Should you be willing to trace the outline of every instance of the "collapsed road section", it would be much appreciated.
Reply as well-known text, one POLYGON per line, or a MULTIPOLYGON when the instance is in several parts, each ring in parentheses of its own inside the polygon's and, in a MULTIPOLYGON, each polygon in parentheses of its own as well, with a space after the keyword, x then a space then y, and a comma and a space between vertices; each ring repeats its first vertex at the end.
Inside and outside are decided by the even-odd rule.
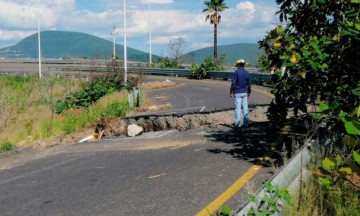
MULTIPOLYGON (((195 128, 215 127, 219 125, 232 125, 234 121, 234 113, 233 109, 227 109, 223 110, 216 110, 209 112, 197 112, 182 114, 173 114, 163 115, 165 114, 158 115, 154 114, 150 115, 141 115, 128 117, 103 125, 99 126, 104 128, 105 131, 104 136, 112 137, 114 136, 125 135, 129 136, 129 132, 128 129, 130 125, 136 125, 142 128, 140 133, 145 132, 172 130, 174 129, 182 131, 195 128)), ((266 114, 268 107, 267 105, 256 105, 249 107, 249 114, 250 124, 254 122, 263 122, 268 121, 266 114)))

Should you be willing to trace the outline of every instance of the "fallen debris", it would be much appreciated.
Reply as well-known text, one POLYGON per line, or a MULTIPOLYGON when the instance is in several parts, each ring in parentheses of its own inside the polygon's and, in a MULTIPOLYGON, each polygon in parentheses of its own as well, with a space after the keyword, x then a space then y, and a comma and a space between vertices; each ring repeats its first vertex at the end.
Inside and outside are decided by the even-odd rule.
POLYGON ((100 131, 99 133, 95 133, 92 135, 90 135, 80 140, 78 143, 80 143, 88 141, 96 141, 101 139, 103 135, 104 131, 104 130, 100 131))
POLYGON ((135 124, 132 124, 127 127, 128 132, 128 136, 132 137, 136 137, 134 136, 141 134, 143 132, 143 128, 142 127, 135 124))

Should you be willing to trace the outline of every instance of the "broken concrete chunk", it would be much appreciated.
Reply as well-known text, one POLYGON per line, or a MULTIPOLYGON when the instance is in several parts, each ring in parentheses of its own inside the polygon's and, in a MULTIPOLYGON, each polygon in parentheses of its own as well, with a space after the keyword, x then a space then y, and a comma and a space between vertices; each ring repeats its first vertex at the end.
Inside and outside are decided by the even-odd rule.
POLYGON ((127 127, 128 132, 128 136, 132 137, 136 137, 134 136, 141 134, 143 132, 143 128, 135 124, 132 124, 127 127))

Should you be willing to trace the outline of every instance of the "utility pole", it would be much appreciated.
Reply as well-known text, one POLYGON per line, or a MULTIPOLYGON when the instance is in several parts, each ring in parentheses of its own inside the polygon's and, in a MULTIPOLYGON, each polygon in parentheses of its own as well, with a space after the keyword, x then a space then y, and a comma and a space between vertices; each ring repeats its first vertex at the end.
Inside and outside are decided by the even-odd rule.
POLYGON ((38 1, 38 14, 37 18, 38 26, 38 60, 39 74, 39 78, 42 78, 41 63, 41 44, 40 27, 40 4, 39 0, 38 1))
POLYGON ((125 72, 124 79, 124 83, 126 87, 127 85, 127 46, 126 29, 126 0, 123 0, 123 5, 124 21, 124 74, 125 72))
POLYGON ((113 37, 113 59, 115 62, 116 58, 116 36, 120 33, 115 32, 115 27, 113 27, 113 32, 111 34, 113 37))

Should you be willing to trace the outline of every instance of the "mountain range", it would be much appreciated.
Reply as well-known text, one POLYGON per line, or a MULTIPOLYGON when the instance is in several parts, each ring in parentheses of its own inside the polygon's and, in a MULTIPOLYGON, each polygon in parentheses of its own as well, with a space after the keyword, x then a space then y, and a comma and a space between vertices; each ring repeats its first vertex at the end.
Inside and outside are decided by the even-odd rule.
MULTIPOLYGON (((113 54, 113 42, 91 35, 83 33, 62 31, 41 31, 41 52, 43 58, 76 58, 99 59, 111 59, 113 54)), ((38 58, 38 34, 36 33, 23 39, 18 43, 16 45, 0 49, 0 58, 38 58)), ((148 61, 149 57, 148 53, 128 47, 127 52, 128 59, 131 61, 148 61)), ((123 45, 116 44, 116 53, 119 58, 123 58, 123 52, 124 48, 123 45)), ((153 55, 154 60, 160 56, 153 55)))
MULTIPOLYGON (((264 52, 260 49, 258 44, 244 43, 236 43, 238 44, 224 45, 218 46, 218 58, 219 60, 222 55, 224 55, 224 62, 228 64, 234 64, 236 60, 241 59, 243 59, 248 63, 253 66, 256 66, 258 63, 258 59, 260 55, 264 52)), ((205 58, 210 56, 211 58, 213 55, 213 47, 206 47, 208 48, 204 48, 193 51, 187 54, 189 60, 194 62, 198 64, 202 62, 205 58)))
MULTIPOLYGON (((113 42, 88 34, 76 32, 60 31, 41 31, 41 52, 43 58, 71 58, 102 59, 111 59, 113 52, 113 42)), ((238 44, 226 45, 218 46, 218 58, 223 54, 225 55, 225 63, 233 63, 240 57, 252 65, 257 65, 257 59, 262 52, 259 48, 257 44, 240 43, 238 44)), ((36 59, 38 56, 38 36, 37 33, 23 39, 15 45, 0 49, 0 58, 27 58, 36 59)), ((199 64, 203 62, 206 57, 213 55, 213 47, 202 48, 204 49, 195 50, 185 55, 191 56, 186 63, 195 63, 199 64)), ((127 52, 128 60, 133 61, 146 62, 149 58, 149 54, 139 50, 128 47, 127 52)), ((116 53, 118 58, 122 59, 124 46, 116 43, 116 53)), ((161 57, 155 55, 151 55, 154 62, 161 57)))

